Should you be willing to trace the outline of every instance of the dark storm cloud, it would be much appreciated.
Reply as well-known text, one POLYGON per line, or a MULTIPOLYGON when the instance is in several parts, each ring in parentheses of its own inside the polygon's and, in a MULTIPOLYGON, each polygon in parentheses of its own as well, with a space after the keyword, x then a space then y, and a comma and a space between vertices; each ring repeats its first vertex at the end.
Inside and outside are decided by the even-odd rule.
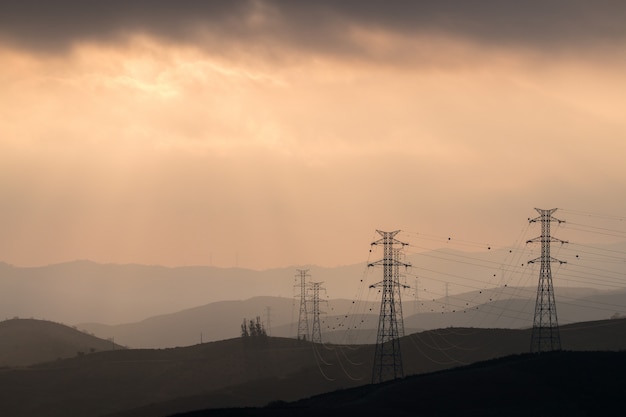
POLYGON ((345 51, 359 52, 360 46, 346 36, 348 28, 368 29, 409 36, 422 33, 456 37, 494 45, 542 48, 576 47, 587 44, 621 42, 626 36, 626 2, 569 0, 550 1, 464 0, 402 1, 346 0, 230 0, 221 1, 117 0, 100 1, 80 0, 3 0, 0 4, 0 38, 6 42, 33 49, 54 51, 64 49, 78 41, 106 41, 134 33, 143 33, 177 42, 200 43, 210 39, 227 47, 234 43, 268 43, 322 51, 345 51))
POLYGON ((250 11, 250 2, 243 0, 216 2, 196 0, 178 1, 156 0, 114 0, 102 1, 80 0, 8 0, 0 2, 0 36, 11 42, 26 47, 38 49, 63 49, 78 41, 93 40, 99 41, 138 32, 142 32, 185 42, 194 40, 193 32, 203 26, 212 31, 223 31, 230 25, 240 25, 250 11))

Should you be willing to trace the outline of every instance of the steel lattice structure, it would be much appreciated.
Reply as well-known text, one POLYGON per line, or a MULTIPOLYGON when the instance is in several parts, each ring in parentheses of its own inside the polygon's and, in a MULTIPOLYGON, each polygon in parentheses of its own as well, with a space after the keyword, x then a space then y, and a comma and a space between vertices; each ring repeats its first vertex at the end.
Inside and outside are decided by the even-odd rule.
POLYGON ((369 287, 382 287, 382 296, 372 376, 372 384, 403 377, 403 368, 399 337, 404 332, 400 294, 400 290, 402 286, 399 281, 399 266, 409 267, 409 264, 403 263, 399 260, 400 251, 398 245, 403 248, 406 244, 395 239, 395 235, 400 231, 386 232, 377 229, 377 233, 383 237, 371 245, 383 245, 383 259, 369 264, 369 267, 383 265, 383 281, 369 287))
POLYGON ((405 334, 403 319, 401 296, 401 289, 405 286, 400 283, 400 279, 404 276, 401 273, 400 266, 405 266, 406 264, 400 262, 402 255, 402 248, 393 248, 393 258, 395 261, 393 267, 393 272, 394 294, 393 300, 395 305, 394 310, 398 327, 398 337, 403 337, 405 334))
POLYGON ((531 239, 526 243, 537 242, 541 242, 541 256, 527 262, 534 263, 540 260, 541 264, 537 292, 530 348, 531 352, 542 352, 547 351, 560 350, 561 346, 556 305, 551 270, 551 262, 566 263, 550 256, 551 242, 558 242, 563 244, 568 242, 550 236, 550 226, 551 222, 556 222, 560 223, 565 222, 552 216, 557 208, 546 210, 535 208, 541 216, 529 220, 530 223, 537 222, 541 222, 541 236, 531 239))
POLYGON ((320 318, 320 300, 319 296, 320 290, 325 289, 321 287, 322 282, 310 282, 310 288, 313 294, 312 297, 313 312, 312 310, 313 318, 311 340, 314 343, 322 343, 321 331, 320 318))
POLYGON ((296 278, 300 277, 300 306, 298 326, 297 339, 302 340, 307 340, 309 337, 308 315, 307 308, 307 300, 306 296, 307 286, 306 281, 307 277, 310 277, 308 270, 298 269, 297 270, 296 278))

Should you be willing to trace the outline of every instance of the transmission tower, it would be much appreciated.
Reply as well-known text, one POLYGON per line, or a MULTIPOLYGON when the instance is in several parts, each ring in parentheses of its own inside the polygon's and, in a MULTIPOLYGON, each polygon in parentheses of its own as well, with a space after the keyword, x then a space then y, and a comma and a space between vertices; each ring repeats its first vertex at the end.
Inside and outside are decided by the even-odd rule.
POLYGON ((266 314, 266 331, 268 336, 271 336, 271 308, 270 306, 266 306, 265 310, 266 314))
POLYGON ((535 238, 527 241, 527 243, 536 242, 541 242, 541 256, 527 262, 534 263, 540 259, 541 264, 538 284, 530 348, 531 352, 538 352, 560 350, 561 346, 554 292, 551 271, 551 262, 566 263, 552 257, 550 253, 551 242, 558 242, 563 244, 568 242, 550 236, 550 226, 551 222, 556 222, 560 223, 565 222, 552 216, 557 208, 546 210, 534 208, 540 214, 537 218, 529 219, 530 223, 541 221, 541 236, 535 238))
POLYGON ((414 308, 414 313, 418 313, 419 311, 419 283, 417 275, 415 278, 415 290, 414 297, 415 301, 414 308))
POLYGON ((311 299, 313 307, 313 318, 311 340, 314 343, 322 343, 321 333, 320 316, 320 302, 326 300, 320 300, 319 296, 320 290, 325 290, 321 286, 322 282, 310 282, 310 288, 313 294, 311 299))
POLYGON ((306 293, 307 287, 306 280, 310 275, 307 270, 297 269, 296 278, 300 277, 300 306, 298 326, 297 337, 298 340, 307 340, 309 337, 308 316, 307 309, 306 293))
POLYGON ((402 310, 398 308, 400 304, 400 286, 398 269, 401 265, 407 267, 411 265, 400 262, 398 258, 399 252, 394 249, 399 245, 403 248, 406 244, 393 238, 399 231, 388 232, 376 231, 382 237, 371 245, 383 245, 383 259, 369 264, 369 266, 383 265, 383 281, 370 286, 370 288, 382 286, 382 297, 372 376, 372 383, 379 383, 386 380, 399 378, 403 377, 403 369, 399 337, 402 320, 402 310), (396 303, 395 297, 399 298, 396 303))
POLYGON ((403 337, 405 334, 403 319, 402 305, 401 298, 401 289, 406 286, 402 285, 400 281, 403 276, 400 271, 400 265, 406 265, 400 262, 402 255, 402 247, 397 248, 393 247, 393 259, 396 261, 393 266, 393 281, 394 293, 393 300, 395 305, 394 310, 396 315, 396 319, 398 324, 398 337, 403 337))

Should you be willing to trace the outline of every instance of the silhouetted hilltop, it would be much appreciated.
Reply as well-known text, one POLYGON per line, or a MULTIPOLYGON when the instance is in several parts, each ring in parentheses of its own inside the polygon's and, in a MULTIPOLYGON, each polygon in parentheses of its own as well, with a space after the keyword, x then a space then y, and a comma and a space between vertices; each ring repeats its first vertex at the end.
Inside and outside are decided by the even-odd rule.
MULTIPOLYGON (((47 321, 31 319, 16 319, 0 321, 0 366, 21 366, 57 360, 95 352, 115 349, 112 341, 104 340, 77 330, 62 324, 47 321)), ((119 350, 122 346, 116 346, 119 350)))
MULTIPOLYGON (((181 346, 188 346, 199 343, 202 335, 204 341, 212 341, 223 340, 237 337, 241 334, 240 326, 244 318, 252 319, 264 313, 266 306, 271 306, 272 318, 275 325, 284 325, 291 318, 294 304, 293 299, 274 297, 260 296, 241 301, 220 301, 197 307, 183 310, 175 313, 160 315, 148 318, 139 322, 116 325, 107 325, 96 323, 83 323, 76 325, 80 328, 101 336, 114 337, 130 347, 139 348, 165 348, 181 346)), ((277 336, 288 336, 288 332, 277 334, 277 336)))

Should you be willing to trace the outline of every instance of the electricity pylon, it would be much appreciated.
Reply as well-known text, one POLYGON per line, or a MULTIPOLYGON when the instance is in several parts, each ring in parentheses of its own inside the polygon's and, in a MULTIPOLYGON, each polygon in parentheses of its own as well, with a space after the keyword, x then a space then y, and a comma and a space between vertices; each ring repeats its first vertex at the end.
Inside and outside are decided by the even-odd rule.
POLYGON ((307 287, 306 280, 310 275, 307 270, 297 269, 296 277, 300 277, 300 306, 298 326, 297 337, 298 340, 307 340, 309 336, 308 318, 307 307, 306 293, 307 287))
POLYGON ((403 337, 405 333, 403 318, 401 295, 401 289, 408 287, 401 284, 400 280, 403 276, 400 271, 400 265, 406 265, 400 262, 402 255, 402 247, 398 248, 393 248, 393 258, 398 262, 394 262, 393 269, 394 295, 393 300, 395 304, 394 310, 396 314, 396 318, 398 325, 398 337, 403 337))
POLYGON ((415 283, 414 302, 415 302, 414 307, 414 314, 419 312, 420 311, 419 306, 419 283, 417 275, 415 278, 415 283))
POLYGON ((564 221, 557 219, 551 215, 558 209, 557 208, 546 210, 534 208, 541 215, 528 221, 531 223, 541 221, 541 236, 535 238, 527 241, 527 243, 536 242, 541 242, 541 256, 527 262, 534 263, 540 259, 541 263, 537 292, 530 348, 531 352, 538 352, 560 350, 561 346, 556 306, 551 270, 551 262, 558 262, 563 265, 565 262, 552 257, 550 253, 551 242, 558 242, 563 244, 568 242, 550 236, 550 226, 551 222, 563 223, 564 221))
POLYGON ((311 340, 314 343, 322 343, 321 331, 320 318, 320 302, 325 300, 320 300, 319 296, 320 290, 325 290, 321 286, 322 282, 310 282, 310 288, 313 294, 311 299, 313 306, 313 318, 311 340))
POLYGON ((399 266, 411 266, 398 260, 399 252, 395 250, 399 244, 402 248, 406 244, 395 239, 394 236, 401 231, 385 232, 377 230, 377 233, 383 237, 371 245, 383 245, 383 259, 369 264, 368 267, 383 265, 383 281, 370 286, 370 288, 382 286, 382 296, 372 376, 372 383, 379 383, 384 381, 403 377, 403 369, 400 345, 400 323, 403 323, 401 308, 397 308, 401 302, 400 297, 399 266))
POLYGON ((266 306, 265 310, 266 312, 266 332, 268 336, 271 336, 271 308, 270 306, 266 306))

